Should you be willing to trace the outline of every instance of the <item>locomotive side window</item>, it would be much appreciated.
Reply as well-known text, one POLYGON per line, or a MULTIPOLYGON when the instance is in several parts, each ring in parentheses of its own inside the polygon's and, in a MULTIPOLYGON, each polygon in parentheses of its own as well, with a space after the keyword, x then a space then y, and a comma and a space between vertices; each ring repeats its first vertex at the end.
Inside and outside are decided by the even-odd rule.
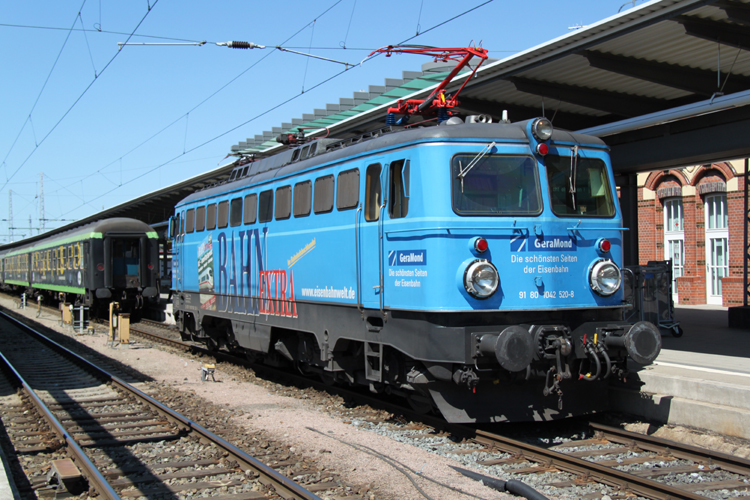
POLYGON ((382 197, 380 176, 382 168, 381 164, 372 164, 367 167, 366 174, 365 199, 365 208, 364 212, 366 221, 375 221, 379 220, 381 199, 382 197))
POLYGON ((291 210, 291 186, 282 186, 276 190, 275 220, 282 220, 290 218, 291 210))
POLYGON ((313 209, 316 214, 331 212, 333 208, 334 192, 334 175, 328 175, 323 177, 316 179, 314 189, 314 196, 313 209))
POLYGON ((273 190, 268 190, 260 193, 259 202, 259 215, 258 219, 260 223, 272 221, 273 216, 273 190))
POLYGON ((337 185, 337 210, 346 210, 356 208, 359 202, 359 169, 352 169, 339 173, 337 185))
POLYGON ((310 215, 311 207, 312 183, 309 181, 304 181, 299 183, 295 184, 294 189, 293 211, 295 217, 302 217, 310 215))
POLYGON ((592 217, 612 217, 615 213, 615 208, 606 168, 605 163, 599 159, 580 157, 575 158, 550 155, 545 158, 553 213, 559 216, 592 217), (570 189, 571 184, 575 184, 575 191, 570 189))
POLYGON ((406 216, 408 212, 408 206, 409 200, 408 196, 409 188, 409 160, 399 160, 390 164, 389 205, 389 214, 391 219, 402 218, 406 216))
POLYGON ((194 231, 195 223, 195 213, 194 209, 190 209, 186 211, 186 233, 191 233, 194 231))
POLYGON ((236 198, 231 200, 230 211, 230 226, 235 227, 239 226, 242 222, 242 198, 236 198))
POLYGON ((257 195, 258 194, 255 193, 245 196, 244 205, 244 224, 252 224, 256 222, 257 214, 257 195))
POLYGON ((196 232, 200 232, 204 231, 206 219, 205 214, 206 210, 204 205, 196 208, 196 226, 195 228, 196 232))
POLYGON ((218 205, 218 228, 225 228, 228 226, 229 212, 229 201, 221 201, 218 205))
POLYGON ((541 213, 542 207, 537 165, 531 156, 487 155, 480 158, 477 154, 456 154, 452 159, 451 166, 453 209, 458 215, 535 215, 541 213))
POLYGON ((216 204, 208 204, 206 213, 207 211, 206 230, 212 230, 216 228, 216 204))

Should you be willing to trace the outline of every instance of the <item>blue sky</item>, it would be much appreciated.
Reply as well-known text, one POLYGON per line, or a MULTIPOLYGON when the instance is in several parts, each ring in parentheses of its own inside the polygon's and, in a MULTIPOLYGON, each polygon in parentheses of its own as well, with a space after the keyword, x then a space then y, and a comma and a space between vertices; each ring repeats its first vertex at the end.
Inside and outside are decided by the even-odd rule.
MULTIPOLYGON (((374 48, 403 42, 444 47, 458 47, 481 42, 492 58, 503 58, 570 32, 570 27, 591 24, 618 13, 625 0, 528 0, 523 2, 506 0, 457 2, 420 0, 331 0, 320 2, 201 1, 145 0, 124 2, 111 0, 50 0, 7 3, 0 12, 0 58, 3 76, 0 103, 0 219, 9 219, 9 193, 12 189, 14 233, 30 235, 29 218, 35 235, 40 224, 40 178, 44 178, 44 213, 46 219, 78 219, 226 163, 225 156, 236 143, 372 85, 382 85, 385 78, 400 78, 403 70, 418 70, 428 57, 413 55, 374 58, 337 76, 345 66, 271 49, 280 46, 350 63, 359 63, 374 48), (118 42, 154 43, 208 41, 204 46, 126 46, 118 52, 118 42), (239 50, 214 45, 232 40, 248 41, 269 47, 265 49, 239 50)), ((0 242, 8 242, 8 221, 0 221, 0 242)), ((47 229, 68 223, 51 220, 44 222, 47 229)))

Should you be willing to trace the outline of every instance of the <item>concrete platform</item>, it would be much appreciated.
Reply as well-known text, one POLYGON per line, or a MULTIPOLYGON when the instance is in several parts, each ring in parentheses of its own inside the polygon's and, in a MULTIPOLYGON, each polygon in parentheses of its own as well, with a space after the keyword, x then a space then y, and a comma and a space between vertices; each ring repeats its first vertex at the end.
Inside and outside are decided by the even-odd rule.
POLYGON ((728 327, 728 309, 718 306, 676 306, 675 316, 683 328, 684 336, 677 338, 667 335, 662 336, 663 350, 654 365, 638 369, 625 386, 613 390, 610 402, 613 409, 633 414, 659 422, 701 428, 727 435, 750 439, 750 329, 728 327))

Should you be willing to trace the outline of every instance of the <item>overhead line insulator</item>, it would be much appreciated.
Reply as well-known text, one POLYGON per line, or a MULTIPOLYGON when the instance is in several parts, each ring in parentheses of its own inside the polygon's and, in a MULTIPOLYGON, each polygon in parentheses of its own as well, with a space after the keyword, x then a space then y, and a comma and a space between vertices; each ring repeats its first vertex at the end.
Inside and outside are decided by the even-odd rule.
POLYGON ((241 41, 231 41, 223 43, 217 43, 217 45, 222 46, 226 46, 230 48, 240 49, 265 48, 265 46, 259 45, 251 42, 241 41))

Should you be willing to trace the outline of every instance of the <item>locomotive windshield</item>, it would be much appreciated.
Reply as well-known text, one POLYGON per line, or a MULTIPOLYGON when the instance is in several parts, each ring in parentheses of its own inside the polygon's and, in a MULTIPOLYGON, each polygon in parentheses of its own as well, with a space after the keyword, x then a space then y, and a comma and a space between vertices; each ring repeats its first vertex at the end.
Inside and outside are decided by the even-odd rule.
POLYGON ((615 208, 605 164, 602 160, 591 158, 549 155, 545 158, 553 213, 559 216, 594 217, 612 217, 615 213, 615 208), (571 184, 576 187, 571 190, 571 184))
POLYGON ((453 210, 460 215, 506 215, 517 214, 532 215, 541 213, 540 189, 536 163, 531 156, 495 155, 491 154, 483 156, 470 153, 455 155, 451 161, 453 210))

